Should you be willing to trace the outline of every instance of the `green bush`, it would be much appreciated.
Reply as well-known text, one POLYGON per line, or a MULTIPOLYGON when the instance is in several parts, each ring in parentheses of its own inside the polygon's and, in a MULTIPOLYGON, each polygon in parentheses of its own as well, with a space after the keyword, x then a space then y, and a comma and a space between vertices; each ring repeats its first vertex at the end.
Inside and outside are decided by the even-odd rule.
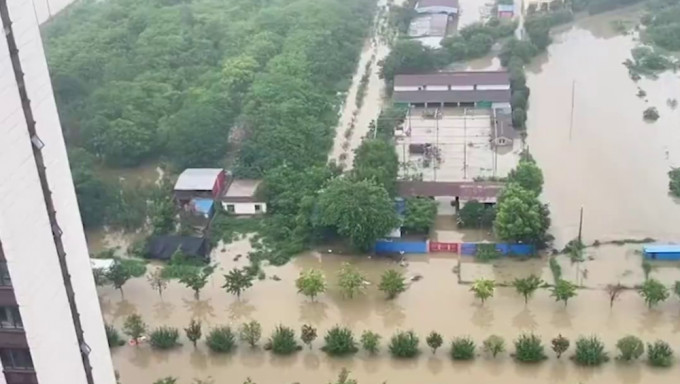
POLYGON ((212 329, 206 338, 206 343, 210 350, 214 352, 223 353, 228 353, 232 351, 236 346, 236 335, 229 326, 223 326, 212 329))
POLYGON ((523 334, 514 342, 515 346, 515 352, 513 356, 517 361, 525 363, 536 363, 542 361, 547 358, 541 339, 537 336, 533 334, 523 334))
POLYGON ((269 341, 265 347, 266 349, 270 349, 273 353, 281 355, 289 355, 303 348, 296 341, 295 333, 293 329, 285 326, 279 325, 275 329, 269 341))
POLYGON ((582 337, 577 340, 575 346, 575 353, 573 357, 574 361, 579 365, 588 366, 596 366, 608 361, 609 359, 607 352, 605 350, 604 345, 600 339, 594 336, 590 337, 582 337))
POLYGON ((457 360, 470 360, 474 359, 475 355, 475 349, 476 347, 474 341, 467 337, 460 337, 456 338, 452 341, 451 354, 452 359, 457 360))
POLYGON ((171 327, 160 327, 151 332, 149 336, 150 345, 155 349, 170 349, 178 345, 179 332, 177 328, 171 327))
POLYGON ((120 336, 117 330, 112 325, 106 324, 105 325, 105 329, 108 343, 109 347, 115 347, 124 345, 125 343, 120 336))
POLYGON ((492 335, 483 341, 483 348, 485 352, 489 354, 493 357, 495 357, 500 353, 505 352, 505 343, 504 339, 500 336, 496 335, 492 335))
POLYGON ((378 352, 379 348, 379 344, 381 336, 379 334, 369 331, 363 331, 361 338, 361 342, 363 349, 370 353, 370 354, 374 354, 378 352))
POLYGON ((635 360, 642 356, 644 352, 644 343, 640 339, 634 336, 630 335, 622 338, 617 342, 616 346, 619 351, 618 359, 624 361, 630 361, 635 360))
POLYGON ((413 358, 419 354, 419 339, 412 330, 405 332, 398 332, 390 340, 389 350, 392 356, 399 358, 413 358))
POLYGON ((656 367, 670 367, 673 363, 673 352, 669 344, 658 339, 655 343, 647 345, 647 349, 648 361, 649 365, 656 367))
POLYGON ((348 328, 335 326, 328 331, 324 338, 325 344, 321 349, 330 355, 335 356, 342 356, 356 353, 358 350, 352 331, 348 328))

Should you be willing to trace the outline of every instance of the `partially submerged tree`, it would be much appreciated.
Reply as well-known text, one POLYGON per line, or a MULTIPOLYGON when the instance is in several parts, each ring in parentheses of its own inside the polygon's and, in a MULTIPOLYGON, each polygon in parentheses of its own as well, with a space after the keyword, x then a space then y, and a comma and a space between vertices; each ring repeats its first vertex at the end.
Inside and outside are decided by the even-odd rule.
POLYGON ((439 347, 443 344, 443 340, 442 336, 438 333, 434 331, 433 331, 427 336, 426 341, 427 344, 432 350, 433 355, 439 347))
POLYGON ((124 333, 130 337, 133 341, 135 345, 138 345, 139 339, 146 331, 147 327, 143 320, 141 316, 137 314, 133 314, 128 316, 125 320, 123 328, 124 333))
POLYGON ((566 308, 569 300, 577 295, 577 286, 569 281, 560 278, 552 288, 551 292, 551 296, 555 298, 556 301, 563 301, 566 308))
POLYGON ((389 269, 382 274, 380 282, 378 288, 386 294, 388 299, 393 299, 399 294, 406 290, 406 286, 405 279, 402 273, 398 271, 393 269, 389 269))
POLYGON ((480 278, 475 281, 470 289, 470 291, 474 292, 476 298, 480 299, 483 305, 487 299, 493 296, 495 288, 495 281, 493 280, 480 278))
POLYGON ((405 332, 398 332, 390 339, 389 350, 392 356, 399 358, 412 358, 418 355, 420 351, 418 346, 419 342, 418 336, 412 331, 405 332))
POLYGON ((505 350, 505 343, 504 339, 500 336, 496 335, 491 335, 483 341, 483 350, 488 354, 495 358, 499 353, 503 353, 505 350))
POLYGON ((624 361, 629 361, 636 360, 643 355, 645 349, 644 344, 639 338, 631 335, 629 335, 622 338, 617 341, 616 346, 619 351, 618 359, 624 361))
POLYGON ((528 299, 533 296, 534 292, 541 287, 544 283, 542 279, 533 274, 532 274, 527 277, 523 278, 516 278, 512 283, 516 291, 523 296, 526 304, 528 303, 528 299))
POLYGON ((162 298, 162 292, 166 289, 168 282, 164 276, 161 268, 154 270, 147 274, 147 280, 152 288, 154 290, 158 292, 160 297, 162 298))
POLYGON ((201 322, 194 319, 192 319, 188 327, 184 329, 185 333, 187 337, 192 343, 195 349, 198 341, 202 336, 202 326, 201 322))
POLYGON ((657 340, 656 342, 647 344, 647 348, 648 364, 655 367, 670 367, 673 363, 673 350, 667 342, 661 340, 657 340))
POLYGON ((669 289, 659 281, 655 279, 651 278, 646 280, 639 289, 639 293, 642 297, 650 309, 657 304, 666 300, 670 296, 669 289))
POLYGON ((202 268, 190 268, 183 274, 179 280, 179 282, 183 284, 188 288, 194 291, 194 298, 199 301, 200 295, 200 291, 204 288, 207 283, 209 278, 214 271, 215 267, 210 265, 202 268))
POLYGON ((606 289, 609 296, 610 304, 610 308, 612 308, 614 303, 617 299, 623 292, 625 289, 625 287, 619 283, 615 284, 611 284, 607 285, 606 289))
POLYGON ((591 337, 581 337, 576 341, 575 348, 574 360, 578 365, 587 366, 597 366, 609 360, 609 356, 605 350, 604 344, 598 337, 593 336, 591 337))
POLYGON ((225 282, 222 287, 229 293, 236 295, 240 299, 241 293, 247 289, 252 286, 254 276, 249 273, 244 269, 233 268, 228 274, 224 275, 225 282))
POLYGON ((536 363, 544 360, 548 357, 545 354, 541 339, 534 334, 523 334, 514 342, 515 346, 515 352, 513 356, 517 361, 525 363, 536 363))
POLYGON ((453 360, 470 360, 474 359, 475 355, 476 346, 473 340, 468 337, 457 337, 452 341, 451 350, 451 356, 453 360))
POLYGON ((298 292, 314 300, 316 296, 326 291, 326 284, 324 275, 318 270, 314 269, 310 269, 305 271, 302 271, 296 281, 296 285, 298 292))
POLYGON ((371 354, 377 353, 379 349, 379 344, 381 337, 380 335, 371 331, 364 331, 361 336, 360 340, 363 348, 365 350, 371 354))
POLYGON ((301 340, 302 340, 304 344, 308 345, 309 349, 313 348, 312 347, 312 343, 317 337, 317 329, 311 325, 307 324, 304 324, 301 329, 301 340))
POLYGON ((340 269, 338 283, 340 288, 344 296, 348 298, 352 298, 363 291, 365 279, 363 275, 354 267, 348 263, 343 263, 340 269))
POLYGON ((105 275, 107 281, 111 283, 114 287, 114 288, 119 290, 121 294, 121 297, 123 297, 123 287, 126 282, 131 278, 131 273, 129 269, 120 261, 116 260, 109 268, 105 275))
POLYGON ((239 331, 239 335, 241 340, 249 344, 251 348, 254 348, 257 344, 261 337, 262 332, 262 328, 260 323, 255 320, 251 321, 243 324, 242 325, 239 331))
POLYGON ((561 355, 567 351, 570 345, 570 340, 565 337, 563 337, 560 333, 557 337, 553 338, 551 342, 553 351, 554 351, 558 359, 562 356, 561 355))
POLYGON ((356 353, 358 350, 352 331, 346 327, 335 326, 326 333, 324 340, 324 345, 321 349, 328 354, 332 356, 343 356, 356 353))
POLYGON ((437 214, 437 202, 433 199, 422 197, 413 197, 406 200, 406 208, 404 216, 403 228, 411 232, 427 234, 433 224, 437 214))

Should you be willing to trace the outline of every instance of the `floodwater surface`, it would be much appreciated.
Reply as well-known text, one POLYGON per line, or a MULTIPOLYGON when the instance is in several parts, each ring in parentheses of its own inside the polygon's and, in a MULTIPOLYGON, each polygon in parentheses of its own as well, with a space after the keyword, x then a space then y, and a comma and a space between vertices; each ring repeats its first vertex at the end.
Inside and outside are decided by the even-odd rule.
POLYGON ((643 79, 636 84, 629 78, 627 69, 622 63, 636 44, 632 36, 616 34, 611 30, 611 21, 628 15, 623 12, 588 18, 553 35, 554 41, 547 54, 539 58, 528 68, 527 79, 531 92, 528 116, 528 140, 529 148, 543 170, 545 182, 542 198, 549 203, 552 215, 552 231, 559 246, 577 236, 580 207, 584 208, 583 236, 586 241, 650 237, 665 241, 680 241, 680 204, 668 194, 668 170, 680 164, 680 109, 673 110, 665 104, 668 98, 680 99, 680 77, 675 73, 664 73, 657 80, 643 79), (661 118, 653 123, 643 122, 642 112, 649 106, 657 107, 661 118), (648 93, 645 98, 636 97, 639 87, 648 93), (574 89, 573 118, 572 124, 572 88, 574 89))
POLYGON ((153 352, 147 344, 136 347, 127 345, 112 350, 114 362, 124 384, 149 384, 161 377, 177 376, 183 384, 197 378, 211 378, 217 383, 240 383, 248 377, 260 384, 297 382, 314 384, 331 382, 345 366, 361 384, 386 382, 400 384, 449 382, 518 383, 544 383, 551 381, 570 383, 677 383, 677 369, 651 369, 643 361, 624 366, 613 361, 600 368, 579 369, 567 358, 557 359, 549 351, 550 360, 534 366, 515 363, 507 354, 495 360, 480 356, 473 362, 453 362, 448 355, 450 340, 457 336, 469 336, 479 343, 491 334, 503 335, 511 351, 512 340, 524 332, 536 332, 546 342, 560 333, 573 339, 580 335, 596 335, 602 338, 613 357, 615 340, 627 334, 635 334, 647 341, 666 340, 677 350, 680 346, 680 314, 678 303, 672 299, 650 312, 636 293, 626 291, 610 310, 607 295, 601 290, 582 290, 566 307, 553 301, 547 291, 539 291, 527 306, 510 288, 497 289, 495 296, 483 306, 476 301, 466 285, 459 285, 454 270, 457 260, 455 255, 409 256, 405 268, 391 261, 314 253, 300 256, 284 267, 266 267, 267 280, 258 281, 238 299, 222 291, 223 272, 244 263, 244 257, 234 263, 233 258, 250 250, 246 239, 216 249, 214 257, 220 264, 220 271, 214 274, 197 301, 191 291, 176 282, 170 283, 161 300, 144 278, 133 279, 125 285, 125 299, 109 287, 99 290, 105 319, 120 329, 126 315, 139 312, 151 327, 165 325, 183 328, 195 317, 204 323, 204 335, 212 327, 220 325, 236 326, 252 319, 262 322, 264 340, 277 324, 293 326, 298 333, 302 324, 309 323, 319 328, 319 337, 311 350, 305 349, 289 357, 277 357, 268 352, 242 345, 233 354, 217 355, 210 353, 202 341, 195 350, 182 333, 182 346, 170 352, 153 352), (371 330, 383 335, 383 348, 377 356, 367 356, 363 351, 350 358, 329 358, 320 349, 325 331, 337 324, 349 326, 357 336, 364 330, 371 330), (357 266, 371 283, 364 296, 345 300, 336 287, 335 277, 341 263, 348 260, 357 266), (395 331, 412 329, 421 336, 421 357, 413 360, 399 360, 390 358, 384 346, 395 331), (407 291, 394 300, 388 301, 376 288, 381 272, 389 268, 400 269, 409 277, 422 274, 422 280, 412 283, 407 291), (314 302, 297 294, 294 282, 300 271, 308 268, 318 268, 328 277, 329 291, 314 302), (424 344, 424 338, 432 329, 442 333, 448 342, 434 356, 424 344), (272 280, 275 274, 281 281, 272 280))

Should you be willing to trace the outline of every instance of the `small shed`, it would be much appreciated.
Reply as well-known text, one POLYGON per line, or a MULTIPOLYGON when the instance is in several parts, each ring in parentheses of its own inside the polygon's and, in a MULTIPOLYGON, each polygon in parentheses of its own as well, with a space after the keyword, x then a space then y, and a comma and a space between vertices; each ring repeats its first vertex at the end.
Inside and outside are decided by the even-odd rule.
POLYGON ((180 174, 174 187, 174 198, 182 205, 186 205, 194 198, 198 197, 209 198, 215 200, 219 198, 223 192, 226 184, 226 177, 223 169, 215 168, 190 168, 185 170, 180 174))
POLYGON ((492 119, 491 141, 495 147, 511 146, 518 135, 518 133, 512 125, 512 118, 510 114, 502 113, 497 113, 492 119))
POLYGON ((208 219, 212 217, 214 213, 214 202, 212 199, 200 198, 196 198, 191 200, 190 206, 193 213, 208 219))
POLYGON ((645 258, 653 260, 680 261, 680 245, 668 244, 648 244, 643 246, 643 253, 645 258))
POLYGON ((514 17, 514 8, 515 10, 514 4, 498 4, 497 8, 497 12, 498 18, 504 19, 510 19, 514 17))
POLYGON ((201 237, 170 235, 164 235, 162 236, 155 236, 151 238, 146 248, 146 257, 150 259, 159 260, 170 260, 172 256, 178 249, 188 257, 200 259, 204 261, 209 262, 210 244, 207 238, 201 237))

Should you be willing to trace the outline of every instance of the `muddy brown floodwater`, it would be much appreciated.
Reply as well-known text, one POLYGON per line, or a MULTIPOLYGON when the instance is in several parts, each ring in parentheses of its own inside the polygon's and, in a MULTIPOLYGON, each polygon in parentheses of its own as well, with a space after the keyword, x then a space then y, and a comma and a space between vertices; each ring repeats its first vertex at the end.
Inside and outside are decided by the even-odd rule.
MULTIPOLYGON (((111 352, 123 384, 150 384, 159 377, 178 376, 181 383, 190 383, 193 378, 211 378, 217 383, 240 383, 250 376, 257 384, 328 383, 346 366, 361 384, 378 383, 402 384, 455 382, 466 383, 581 383, 668 384, 677 382, 677 368, 653 369, 642 362, 626 365, 613 361, 599 368, 577 368, 568 358, 556 359, 552 353, 546 363, 530 366, 514 363, 508 355, 492 360, 480 356, 473 362, 452 362, 445 347, 433 355, 425 347, 417 360, 397 360, 389 357, 384 342, 397 330, 414 329, 422 338, 433 329, 450 339, 468 334, 478 342, 493 333, 504 336, 508 344, 521 332, 534 331, 546 342, 559 333, 573 339, 580 335, 601 336, 613 358, 615 340, 630 333, 646 341, 667 340, 676 351, 680 351, 680 304, 672 299, 649 311, 635 292, 625 292, 611 310, 600 283, 619 278, 636 279, 634 247, 602 247, 600 253, 609 256, 591 261, 593 279, 600 279, 569 302, 568 308, 555 302, 542 290, 527 305, 509 288, 500 288, 484 307, 475 301, 467 285, 459 285, 453 270, 458 263, 456 255, 409 256, 406 268, 384 260, 311 253, 301 255, 284 267, 265 267, 268 279, 256 282, 239 300, 221 290, 223 272, 246 261, 233 262, 235 255, 249 252, 247 239, 216 248, 213 256, 222 269, 213 276, 197 301, 190 290, 173 281, 161 300, 144 278, 134 279, 125 284, 125 300, 109 287, 99 290, 104 317, 120 329, 126 315, 139 312, 151 326, 185 327, 191 318, 201 319, 207 328, 225 323, 235 327, 251 318, 263 323, 265 338, 278 323, 300 328, 305 322, 318 326, 320 337, 311 351, 306 349, 290 357, 278 357, 264 351, 241 346, 231 355, 212 355, 202 342, 195 350, 182 334, 182 346, 170 352, 152 351, 148 345, 119 347, 111 352), (358 334, 367 328, 383 335, 383 349, 379 355, 371 358, 362 352, 351 358, 329 358, 319 350, 325 331, 336 324, 348 325, 358 334), (366 274, 371 283, 365 295, 351 300, 342 299, 333 281, 341 262, 350 260, 366 274), (408 277, 419 273, 424 277, 396 299, 388 302, 375 288, 379 275, 387 268, 401 268, 408 277), (297 294, 293 281, 302 269, 320 268, 329 279, 329 291, 314 303, 297 294), (611 271, 620 256, 633 261, 611 271)), ((557 32, 548 53, 530 66, 527 80, 532 90, 529 117, 529 145, 545 173, 544 199, 552 205, 553 231, 561 243, 575 236, 580 205, 585 207, 584 235, 587 240, 647 236, 670 240, 680 234, 680 208, 667 194, 666 170, 680 162, 680 116, 666 107, 665 98, 680 97, 680 81, 676 74, 666 74, 656 81, 643 80, 638 83, 648 94, 649 102, 636 98, 637 85, 630 80, 622 63, 634 43, 630 37, 612 34, 608 23, 617 16, 607 15, 580 21, 557 32), (660 109, 661 117, 655 124, 642 123, 641 114, 649 104, 660 109), (572 82, 576 83, 573 130, 569 138, 572 82)), ((480 266, 464 259, 466 271, 508 281, 529 271, 546 276, 545 260, 480 266)), ((457 232, 450 218, 439 218, 437 235, 440 240, 483 240, 486 234, 457 232)))
POLYGON ((182 334, 182 346, 170 352, 152 351, 147 344, 139 347, 125 346, 113 350, 112 354, 123 384, 149 384, 160 377, 177 376, 183 384, 194 379, 211 377, 217 383, 240 383, 249 376, 258 384, 329 383, 344 366, 363 384, 385 382, 399 384, 452 382, 473 383, 545 383, 549 381, 571 383, 677 383, 676 367, 666 370, 651 369, 641 362, 626 366, 611 362, 600 368, 580 369, 566 358, 558 360, 550 353, 550 360, 535 366, 517 365, 506 355, 495 360, 479 357, 473 362, 453 363, 446 347, 432 355, 424 346, 424 336, 431 330, 440 331, 448 341, 455 336, 469 335, 479 342, 490 334, 500 334, 509 342, 522 332, 534 331, 546 340, 560 333, 573 338, 579 335, 598 335, 605 341, 612 356, 615 341, 625 334, 635 334, 646 340, 665 339, 676 348, 680 347, 680 313, 677 302, 671 300, 650 312, 636 294, 626 292, 610 311, 606 293, 596 290, 583 290, 565 308, 551 299, 546 292, 539 292, 527 307, 511 289, 498 289, 494 298, 481 307, 474 299, 467 286, 458 284, 452 269, 457 264, 456 255, 408 256, 408 266, 403 268, 389 261, 312 253, 298 257, 284 267, 266 267, 267 280, 257 281, 239 300, 221 290, 222 272, 242 263, 233 262, 234 255, 244 254, 250 249, 247 240, 240 240, 214 252, 221 269, 211 279, 198 301, 194 299, 191 291, 175 282, 170 283, 162 301, 143 278, 130 280, 125 286, 125 300, 110 288, 101 289, 100 298, 105 319, 120 329, 126 315, 139 312, 151 326, 169 325, 180 328, 186 326, 192 317, 202 320, 206 330, 213 326, 227 324, 235 326, 252 318, 262 323, 265 337, 279 323, 299 328, 304 322, 318 326, 320 336, 312 351, 305 349, 290 357, 277 357, 268 352, 240 345, 235 353, 228 355, 213 355, 202 342, 195 350, 182 334), (384 347, 378 356, 370 357, 361 352, 350 358, 329 358, 319 350, 324 331, 337 324, 347 325, 357 333, 369 329, 383 334, 383 341, 398 330, 414 329, 421 337, 422 355, 416 360, 398 360, 390 358, 384 347), (334 279, 341 262, 351 259, 372 283, 365 295, 351 300, 343 299, 336 288, 334 279), (425 276, 395 300, 389 302, 375 289, 379 276, 386 268, 402 268, 408 277, 418 274, 425 276), (296 293, 294 280, 301 270, 314 267, 322 270, 329 279, 329 291, 313 303, 296 293), (282 281, 271 280, 276 274, 282 281))
POLYGON ((678 241, 680 237, 680 204, 668 195, 668 169, 680 165, 680 109, 673 110, 665 104, 668 98, 680 99, 680 77, 674 73, 665 73, 656 80, 643 79, 636 84, 628 77, 627 70, 622 64, 636 44, 632 37, 614 33, 611 29, 611 21, 631 15, 631 10, 584 19, 556 34, 547 54, 539 58, 529 67, 527 76, 531 94, 528 115, 528 145, 543 170, 545 181, 543 199, 550 204, 552 216, 552 233, 556 236, 558 246, 577 236, 580 206, 585 210, 584 237, 586 241, 650 237, 666 241, 678 241), (642 112, 649 106, 657 107, 662 117, 654 123, 643 123, 642 112), (573 121, 571 125, 572 84, 575 88, 573 121), (647 92, 647 98, 637 98, 638 86, 647 92))

